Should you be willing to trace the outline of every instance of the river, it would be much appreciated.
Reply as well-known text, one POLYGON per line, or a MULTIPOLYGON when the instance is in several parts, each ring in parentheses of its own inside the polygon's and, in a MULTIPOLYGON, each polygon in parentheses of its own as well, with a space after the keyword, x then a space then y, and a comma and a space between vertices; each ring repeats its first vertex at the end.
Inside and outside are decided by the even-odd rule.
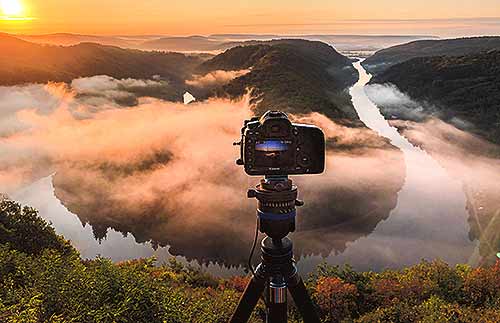
POLYGON ((398 267, 410 265, 418 262, 422 259, 434 259, 438 258, 450 263, 468 263, 477 243, 469 241, 468 232, 466 200, 461 180, 450 176, 439 164, 420 148, 415 147, 399 134, 396 128, 390 126, 377 107, 366 95, 365 86, 371 78, 359 61, 353 64, 360 74, 359 80, 350 90, 354 106, 361 120, 370 128, 389 140, 404 153, 406 168, 406 178, 404 186, 399 193, 397 206, 391 213, 388 219, 380 222, 371 234, 352 243, 345 252, 328 260, 337 263, 350 263, 368 265, 372 268, 398 267))

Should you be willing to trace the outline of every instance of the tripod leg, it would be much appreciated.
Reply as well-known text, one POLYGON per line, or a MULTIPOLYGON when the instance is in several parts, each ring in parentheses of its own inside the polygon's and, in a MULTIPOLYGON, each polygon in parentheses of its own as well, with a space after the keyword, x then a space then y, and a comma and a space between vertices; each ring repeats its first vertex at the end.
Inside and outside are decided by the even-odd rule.
POLYGON ((289 279, 288 286, 291 295, 301 314, 305 323, 320 323, 320 320, 315 310, 314 305, 308 293, 304 283, 301 277, 296 273, 289 279))
POLYGON ((247 285, 243 294, 241 297, 237 308, 233 314, 229 322, 232 323, 246 323, 250 317, 252 312, 257 304, 259 299, 263 294, 264 291, 267 284, 267 279, 265 276, 261 276, 257 273, 252 278, 247 285))

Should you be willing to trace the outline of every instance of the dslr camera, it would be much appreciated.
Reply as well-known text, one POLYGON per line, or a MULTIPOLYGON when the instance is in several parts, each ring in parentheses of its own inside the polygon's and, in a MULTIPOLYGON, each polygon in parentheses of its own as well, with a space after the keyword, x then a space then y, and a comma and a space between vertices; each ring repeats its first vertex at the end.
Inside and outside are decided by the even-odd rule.
POLYGON ((240 146, 241 157, 237 161, 238 165, 244 166, 246 173, 251 176, 266 175, 276 176, 283 175, 319 174, 324 171, 325 163, 325 138, 321 129, 312 125, 292 123, 284 112, 277 111, 268 111, 261 117, 256 117, 245 121, 241 133, 242 137, 240 142, 235 144, 240 146))

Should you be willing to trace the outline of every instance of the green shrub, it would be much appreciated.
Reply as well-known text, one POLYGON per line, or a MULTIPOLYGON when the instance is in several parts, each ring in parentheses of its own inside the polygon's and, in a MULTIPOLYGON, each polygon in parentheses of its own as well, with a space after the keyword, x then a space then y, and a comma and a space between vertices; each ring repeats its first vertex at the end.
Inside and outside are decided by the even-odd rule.
POLYGON ((38 212, 34 209, 29 207, 22 208, 19 204, 9 200, 2 200, 0 203, 0 244, 8 244, 14 249, 30 254, 38 254, 46 249, 54 249, 64 253, 73 251, 71 245, 61 237, 55 234, 54 229, 44 220, 38 216, 38 212))
POLYGON ((477 308, 462 306, 456 303, 449 303, 437 296, 433 296, 424 302, 418 305, 411 305, 407 302, 403 302, 395 304, 389 307, 380 308, 363 316, 355 322, 360 323, 372 323, 377 322, 400 323, 408 322, 431 323, 494 323, 500 322, 500 310, 498 307, 494 308, 477 308))

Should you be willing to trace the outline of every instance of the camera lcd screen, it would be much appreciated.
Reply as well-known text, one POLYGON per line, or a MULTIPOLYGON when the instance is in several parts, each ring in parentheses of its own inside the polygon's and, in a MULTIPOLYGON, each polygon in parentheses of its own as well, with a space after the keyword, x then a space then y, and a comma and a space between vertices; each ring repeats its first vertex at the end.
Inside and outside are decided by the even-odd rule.
POLYGON ((290 144, 292 143, 282 140, 265 140, 256 142, 255 147, 255 166, 259 167, 278 168, 287 167, 292 166, 294 161, 293 154, 294 152, 290 150, 290 144))
POLYGON ((256 151, 273 153, 271 152, 280 152, 287 151, 288 149, 288 145, 286 142, 279 140, 268 140, 264 141, 257 142, 255 148, 256 151))

